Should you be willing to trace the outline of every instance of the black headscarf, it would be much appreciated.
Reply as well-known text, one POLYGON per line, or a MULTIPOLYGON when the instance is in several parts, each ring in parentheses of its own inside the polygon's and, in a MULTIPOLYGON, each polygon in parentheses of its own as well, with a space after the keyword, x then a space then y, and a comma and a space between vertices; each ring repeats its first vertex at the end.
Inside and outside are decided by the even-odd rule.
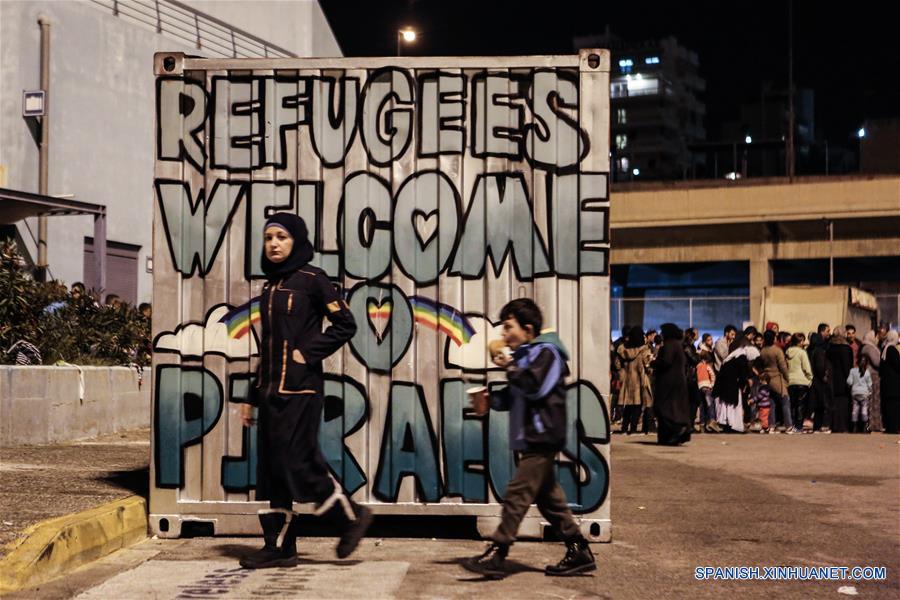
POLYGON ((307 227, 302 218, 293 214, 283 212, 272 215, 266 222, 263 232, 273 224, 280 226, 293 238, 293 246, 290 254, 283 262, 275 263, 266 258, 264 245, 261 260, 262 269, 269 280, 277 279, 288 275, 305 266, 313 258, 314 250, 309 240, 307 227))
POLYGON ((636 326, 629 330, 625 343, 626 347, 631 348, 638 348, 646 344, 645 335, 641 328, 636 326))
POLYGON ((684 333, 678 326, 673 323, 663 323, 660 327, 662 337, 664 341, 673 340, 678 341, 682 341, 684 337, 684 333))

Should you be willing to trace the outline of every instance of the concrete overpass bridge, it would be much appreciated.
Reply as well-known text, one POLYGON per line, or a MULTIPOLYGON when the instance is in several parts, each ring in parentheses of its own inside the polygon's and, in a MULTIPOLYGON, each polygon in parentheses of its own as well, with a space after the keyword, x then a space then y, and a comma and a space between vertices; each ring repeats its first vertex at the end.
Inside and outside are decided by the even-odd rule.
POLYGON ((739 181, 698 181, 616 184, 611 189, 611 220, 612 266, 699 263, 742 261, 749 265, 750 320, 759 324, 760 304, 764 288, 773 284, 773 265, 785 260, 877 258, 878 272, 861 273, 859 280, 879 283, 882 291, 900 292, 900 175, 861 175, 857 176, 754 179, 739 181))

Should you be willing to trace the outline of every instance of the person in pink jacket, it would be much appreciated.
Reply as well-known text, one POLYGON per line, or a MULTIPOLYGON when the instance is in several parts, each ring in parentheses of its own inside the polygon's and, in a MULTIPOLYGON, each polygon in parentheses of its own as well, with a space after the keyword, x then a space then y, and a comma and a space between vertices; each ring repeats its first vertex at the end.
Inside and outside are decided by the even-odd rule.
POLYGON ((712 391, 715 384, 715 372, 713 366, 713 356, 711 352, 705 350, 700 353, 701 360, 696 367, 698 388, 706 404, 709 417, 704 425, 704 431, 708 433, 721 433, 721 428, 716 421, 716 410, 714 397, 712 391))

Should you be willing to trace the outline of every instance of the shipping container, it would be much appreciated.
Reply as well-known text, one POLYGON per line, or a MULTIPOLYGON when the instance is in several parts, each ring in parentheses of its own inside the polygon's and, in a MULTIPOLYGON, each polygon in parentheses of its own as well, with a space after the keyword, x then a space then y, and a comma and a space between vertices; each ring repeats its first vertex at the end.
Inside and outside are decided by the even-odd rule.
MULTIPOLYGON (((151 530, 162 537, 178 537, 187 522, 211 523, 215 534, 257 533, 259 503, 255 501, 256 430, 243 427, 238 414, 256 369, 260 330, 254 304, 264 281, 260 265, 263 223, 275 211, 296 212, 307 223, 316 252, 313 264, 325 270, 350 306, 359 327, 352 341, 324 363, 327 377, 319 443, 334 474, 353 497, 381 515, 452 515, 473 517, 483 535, 499 522, 500 502, 515 465, 508 441, 508 413, 494 410, 479 418, 468 409, 465 390, 472 385, 503 385, 504 377, 487 359, 487 342, 499 337, 499 309, 512 298, 532 297, 544 311, 545 328, 556 330, 570 351, 567 445, 558 460, 558 477, 587 538, 610 541, 609 450, 609 52, 594 49, 567 56, 280 59, 206 59, 165 52, 155 55, 156 103, 154 218, 153 420, 150 509, 151 530)), ((533 506, 520 531, 525 538, 542 536, 541 515, 533 506)))
POLYGON ((778 323, 780 330, 809 335, 809 332, 816 332, 819 323, 828 323, 833 328, 852 325, 856 328, 858 341, 869 331, 874 329, 878 321, 878 304, 874 295, 855 287, 845 286, 770 286, 765 288, 762 310, 762 323, 773 322, 778 323))

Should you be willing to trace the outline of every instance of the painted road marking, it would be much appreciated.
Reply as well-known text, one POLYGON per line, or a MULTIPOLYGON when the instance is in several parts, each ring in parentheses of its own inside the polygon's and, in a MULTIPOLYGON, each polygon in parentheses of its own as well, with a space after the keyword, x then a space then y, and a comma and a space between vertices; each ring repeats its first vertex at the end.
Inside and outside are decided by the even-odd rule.
POLYGON ((151 560, 130 571, 119 574, 103 583, 77 596, 77 600, 107 600, 111 598, 196 600, 216 599, 307 597, 326 599, 369 598, 391 598, 402 583, 409 566, 407 562, 387 561, 316 563, 302 563, 296 567, 283 569, 249 570, 240 568, 235 561, 189 561, 151 560), (340 576, 340 588, 335 587, 340 576))

